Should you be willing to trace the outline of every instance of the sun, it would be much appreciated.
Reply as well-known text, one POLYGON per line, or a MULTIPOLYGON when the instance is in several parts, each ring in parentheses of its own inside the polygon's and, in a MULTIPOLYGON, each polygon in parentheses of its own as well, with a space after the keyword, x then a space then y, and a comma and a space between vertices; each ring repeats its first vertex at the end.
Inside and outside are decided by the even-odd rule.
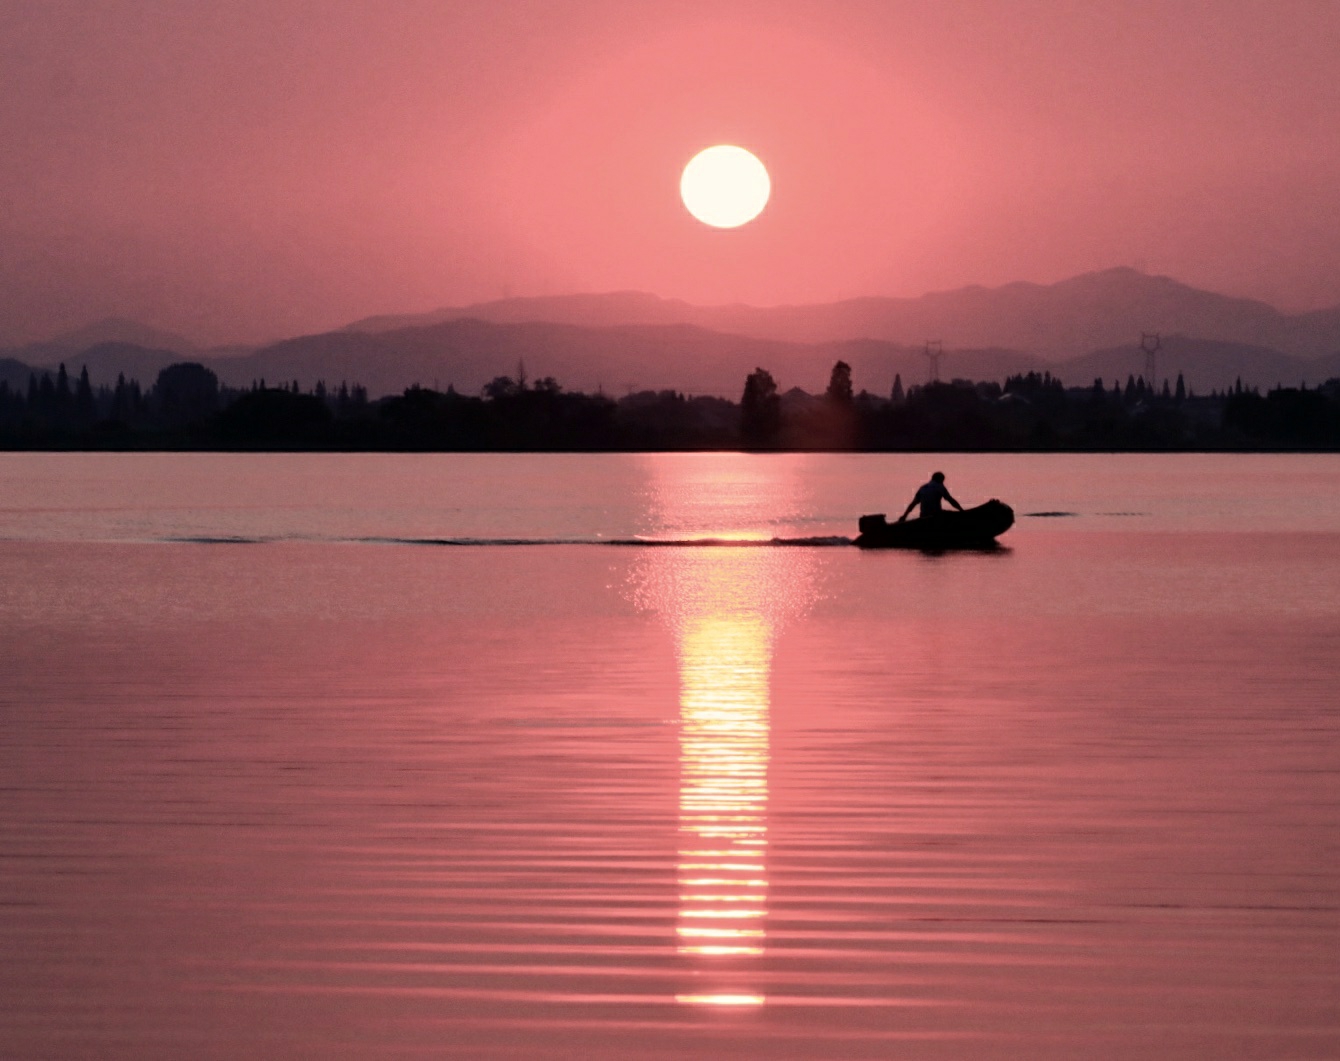
POLYGON ((753 220, 761 213, 769 200, 771 183, 767 170, 759 159, 749 151, 738 146, 721 144, 706 148, 693 157, 684 168, 680 183, 681 197, 687 209, 697 220, 716 228, 735 228, 753 220))

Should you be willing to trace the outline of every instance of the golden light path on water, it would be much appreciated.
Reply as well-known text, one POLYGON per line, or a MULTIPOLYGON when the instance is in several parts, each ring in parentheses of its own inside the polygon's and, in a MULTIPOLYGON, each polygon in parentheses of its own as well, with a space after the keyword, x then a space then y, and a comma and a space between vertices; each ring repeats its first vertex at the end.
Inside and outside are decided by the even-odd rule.
MULTIPOLYGON (((761 1006, 767 1002, 750 973, 767 946, 769 713, 772 655, 783 622, 802 611, 812 598, 813 561, 804 550, 684 548, 653 549, 635 575, 638 600, 662 614, 674 631, 679 678, 680 761, 677 952, 689 962, 695 989, 675 996, 681 1004, 734 1007, 761 1006)), ((713 519, 758 527, 752 536, 767 539, 777 532, 765 521, 778 512, 796 511, 801 480, 791 462, 770 462, 776 472, 760 490, 757 459, 744 454, 724 463, 718 453, 710 463, 694 456, 654 460, 649 508, 657 527, 687 539, 723 537, 713 519)))
POLYGON ((687 622, 681 645, 680 827, 683 838, 679 864, 680 903, 678 933, 680 954, 707 956, 762 955, 767 893, 766 880, 769 652, 767 627, 757 618, 706 617, 687 622))

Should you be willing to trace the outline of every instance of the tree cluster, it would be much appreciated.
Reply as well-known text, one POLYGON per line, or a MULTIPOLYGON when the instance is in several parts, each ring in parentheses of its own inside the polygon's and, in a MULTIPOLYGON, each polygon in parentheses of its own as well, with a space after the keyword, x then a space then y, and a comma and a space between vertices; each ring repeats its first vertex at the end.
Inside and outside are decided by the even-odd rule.
POLYGON ((495 377, 475 396, 414 386, 395 396, 370 401, 364 387, 344 382, 303 391, 296 381, 270 387, 262 379, 241 390, 223 387, 210 369, 190 361, 165 367, 148 390, 122 376, 113 387, 91 387, 86 368, 73 382, 65 369, 31 376, 25 390, 0 383, 0 448, 435 451, 612 451, 718 449, 854 451, 1067 451, 1267 449, 1340 450, 1340 380, 1316 390, 1277 388, 1264 395, 1239 383, 1223 395, 1194 396, 1181 380, 1157 388, 1136 377, 1073 389, 1047 372, 1011 376, 1002 383, 958 380, 905 387, 897 376, 887 397, 855 390, 850 366, 839 360, 822 395, 782 389, 762 366, 746 376, 739 403, 716 397, 693 397, 671 390, 630 393, 621 399, 566 391, 553 378, 495 377))

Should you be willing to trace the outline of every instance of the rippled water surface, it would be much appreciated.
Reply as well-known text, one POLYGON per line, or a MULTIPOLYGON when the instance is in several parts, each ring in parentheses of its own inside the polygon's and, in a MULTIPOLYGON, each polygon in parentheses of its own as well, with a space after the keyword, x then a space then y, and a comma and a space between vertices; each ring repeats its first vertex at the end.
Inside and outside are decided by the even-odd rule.
POLYGON ((466 456, 0 455, 0 1055, 6 1058, 641 1057, 826 1058, 1337 1057, 1340 1040, 1340 458, 1293 456, 466 456), (1020 515, 998 552, 933 556, 852 549, 856 515, 899 510, 936 463, 965 505, 999 495, 1020 515))

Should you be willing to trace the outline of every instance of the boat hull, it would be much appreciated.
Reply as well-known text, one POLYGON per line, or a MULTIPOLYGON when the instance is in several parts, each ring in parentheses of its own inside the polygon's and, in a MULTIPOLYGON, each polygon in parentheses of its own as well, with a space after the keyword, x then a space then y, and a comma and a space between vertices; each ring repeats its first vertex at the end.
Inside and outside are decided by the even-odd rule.
POLYGON ((859 522, 860 533, 854 542, 858 547, 870 549, 895 548, 935 551, 992 547, 997 537, 1009 529, 1014 523, 1014 514, 1011 507, 993 498, 982 505, 959 512, 953 511, 926 518, 889 523, 884 514, 862 516, 859 522))

